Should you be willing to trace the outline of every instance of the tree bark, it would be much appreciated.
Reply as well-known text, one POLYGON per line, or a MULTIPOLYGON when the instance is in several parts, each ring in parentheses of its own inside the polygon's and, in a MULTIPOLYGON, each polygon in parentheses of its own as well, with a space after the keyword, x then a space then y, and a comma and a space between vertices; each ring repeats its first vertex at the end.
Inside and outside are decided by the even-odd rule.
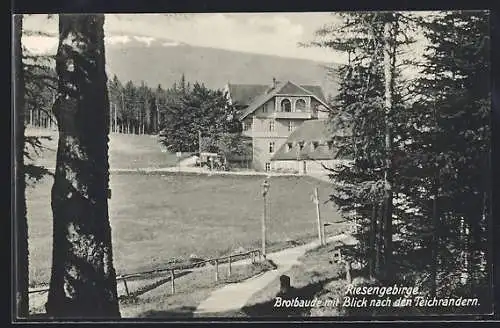
POLYGON ((386 153, 384 178, 385 182, 384 209, 384 277, 389 283, 393 277, 393 269, 392 265, 393 249, 392 217, 393 211, 393 175, 392 150, 393 146, 392 135, 392 115, 394 84, 394 61, 395 59, 393 34, 395 22, 394 14, 390 13, 384 27, 384 68, 385 90, 385 147, 386 153))
POLYGON ((14 268, 15 272, 16 309, 16 317, 21 318, 26 318, 29 313, 28 288, 29 280, 29 269, 28 264, 29 258, 27 217, 25 193, 26 185, 24 166, 24 155, 25 111, 24 95, 25 97, 21 39, 23 26, 23 16, 20 14, 14 16, 14 38, 13 46, 15 63, 13 68, 15 81, 15 116, 14 128, 15 132, 15 162, 13 166, 16 180, 15 191, 15 215, 14 228, 15 248, 14 252, 15 264, 14 268))
POLYGON ((375 239, 375 275, 377 279, 380 279, 382 274, 383 258, 383 236, 382 236, 384 225, 383 214, 384 216, 384 203, 382 203, 378 206, 378 216, 376 222, 376 226, 377 226, 376 230, 375 239))
POLYGON ((376 203, 372 203, 372 211, 370 228, 369 245, 370 249, 369 250, 369 274, 370 278, 375 278, 375 266, 377 254, 376 238, 377 230, 377 213, 378 207, 376 203))
POLYGON ((52 269, 49 294, 46 306, 47 314, 52 317, 93 318, 120 317, 116 286, 116 276, 113 264, 111 232, 108 214, 108 196, 109 174, 108 153, 109 115, 109 102, 106 83, 104 43, 104 15, 82 15, 60 14, 59 19, 59 44, 56 59, 56 70, 59 78, 57 99, 54 106, 59 128, 59 138, 55 177, 52 189, 53 237, 52 269))
POLYGON ((431 267, 431 296, 436 296, 437 288, 438 259, 439 249, 439 221, 440 221, 437 204, 438 200, 438 181, 434 181, 433 192, 434 196, 432 202, 432 227, 431 254, 432 258, 431 267))

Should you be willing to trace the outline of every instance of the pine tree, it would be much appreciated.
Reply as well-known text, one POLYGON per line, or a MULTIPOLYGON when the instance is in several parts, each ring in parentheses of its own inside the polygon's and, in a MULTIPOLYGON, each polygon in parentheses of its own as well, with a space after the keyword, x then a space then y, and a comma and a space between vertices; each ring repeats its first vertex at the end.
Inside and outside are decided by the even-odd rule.
POLYGON ((59 78, 58 93, 54 110, 59 124, 59 138, 55 176, 52 190, 53 242, 52 268, 48 300, 46 306, 47 314, 51 317, 93 318, 120 317, 119 312, 113 256, 110 224, 108 215, 109 173, 108 155, 109 105, 105 67, 104 38, 104 15, 79 15, 61 14, 59 18, 59 42, 56 63, 56 70, 59 78))
POLYGON ((331 118, 333 130, 348 128, 353 134, 338 144, 338 156, 345 156, 347 151, 353 155, 353 164, 336 170, 332 176, 338 186, 331 198, 340 206, 343 216, 356 222, 361 227, 357 233, 360 243, 356 258, 360 260, 367 258, 370 275, 390 281, 393 279, 392 238, 393 232, 393 195, 395 188, 393 178, 395 171, 393 160, 397 152, 396 134, 394 130, 401 115, 400 111, 403 106, 399 82, 399 73, 396 67, 396 58, 401 46, 412 43, 412 39, 402 37, 412 23, 407 15, 396 13, 346 13, 338 14, 342 20, 340 25, 327 26, 316 33, 324 40, 312 42, 313 46, 327 47, 349 53, 349 63, 336 72, 341 78, 339 94, 335 100, 335 114, 331 118))
POLYGON ((415 146, 428 145, 430 154, 423 163, 423 167, 432 172, 433 182, 429 184, 429 190, 433 189, 436 219, 433 240, 433 263, 431 268, 433 289, 438 285, 455 286, 456 292, 461 288, 463 293, 484 295, 488 287, 489 271, 485 267, 488 249, 489 196, 490 192, 489 175, 490 138, 489 115, 491 93, 489 55, 489 19, 487 12, 465 12, 458 11, 441 13, 422 24, 430 44, 426 57, 427 61, 419 86, 419 92, 423 95, 419 103, 420 109, 428 117, 433 117, 434 128, 421 132, 422 137, 415 146), (462 260, 457 262, 446 261, 450 256, 462 260))
POLYGON ((14 110, 15 120, 15 140, 16 144, 14 169, 15 183, 15 198, 14 196, 15 207, 14 220, 15 232, 14 238, 15 242, 15 269, 15 284, 16 298, 15 313, 17 318, 26 318, 29 314, 28 291, 28 274, 29 270, 28 265, 29 261, 27 216, 25 195, 26 183, 24 169, 24 149, 25 145, 24 134, 25 129, 24 108, 24 100, 25 94, 24 89, 24 69, 22 60, 23 56, 21 41, 23 26, 23 15, 14 15, 14 38, 13 42, 15 66, 13 74, 14 78, 15 96, 14 110))

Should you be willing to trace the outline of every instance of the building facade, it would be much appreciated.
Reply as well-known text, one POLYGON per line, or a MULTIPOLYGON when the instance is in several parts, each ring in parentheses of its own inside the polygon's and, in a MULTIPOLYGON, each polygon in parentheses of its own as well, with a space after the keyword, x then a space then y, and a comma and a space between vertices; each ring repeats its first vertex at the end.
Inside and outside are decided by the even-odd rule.
MULTIPOLYGON (((239 118, 241 122, 244 135, 250 137, 252 141, 252 167, 258 171, 269 171, 290 170, 307 172, 307 161, 316 160, 333 161, 333 150, 318 153, 316 149, 309 151, 304 148, 319 142, 328 143, 330 132, 326 130, 325 119, 328 118, 330 109, 326 102, 323 92, 319 86, 307 85, 299 85, 290 81, 280 82, 273 79, 273 83, 269 85, 258 85, 226 84, 226 90, 230 102, 239 109, 239 118), (308 133, 311 129, 321 133, 312 135, 308 133), (314 153, 315 159, 309 158, 309 153, 314 153), (305 136, 304 140, 296 139, 301 135, 305 136), (301 147, 300 151, 296 151, 297 147, 301 147), (306 165, 305 169, 299 165, 306 165), (295 157, 289 154, 297 154, 295 157), (304 145, 300 146, 301 141, 304 145)), ((309 167, 314 168, 323 167, 315 162, 309 163, 309 167)))

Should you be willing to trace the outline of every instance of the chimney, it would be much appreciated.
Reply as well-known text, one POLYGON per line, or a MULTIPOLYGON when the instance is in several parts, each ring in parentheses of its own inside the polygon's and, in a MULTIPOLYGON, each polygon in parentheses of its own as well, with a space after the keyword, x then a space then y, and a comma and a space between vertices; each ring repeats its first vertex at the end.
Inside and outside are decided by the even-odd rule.
POLYGON ((273 77, 273 83, 272 87, 275 88, 276 88, 276 86, 277 82, 275 77, 273 77))

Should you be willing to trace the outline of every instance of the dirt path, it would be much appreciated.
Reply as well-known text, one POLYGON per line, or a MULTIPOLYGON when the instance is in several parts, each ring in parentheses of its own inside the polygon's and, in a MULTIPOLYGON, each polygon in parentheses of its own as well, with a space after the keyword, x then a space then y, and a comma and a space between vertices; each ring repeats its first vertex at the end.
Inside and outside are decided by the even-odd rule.
MULTIPOLYGON (((315 241, 305 245, 287 249, 270 254, 266 256, 278 266, 276 270, 266 272, 262 275, 256 276, 239 283, 231 284, 225 286, 215 291, 204 301, 196 309, 195 314, 212 314, 220 312, 224 312, 238 310, 245 306, 253 294, 263 289, 278 277, 291 269, 293 265, 301 263, 297 260, 309 250, 319 246, 319 242, 315 241)), ((341 234, 327 238, 327 243, 351 238, 345 234, 341 234)))

